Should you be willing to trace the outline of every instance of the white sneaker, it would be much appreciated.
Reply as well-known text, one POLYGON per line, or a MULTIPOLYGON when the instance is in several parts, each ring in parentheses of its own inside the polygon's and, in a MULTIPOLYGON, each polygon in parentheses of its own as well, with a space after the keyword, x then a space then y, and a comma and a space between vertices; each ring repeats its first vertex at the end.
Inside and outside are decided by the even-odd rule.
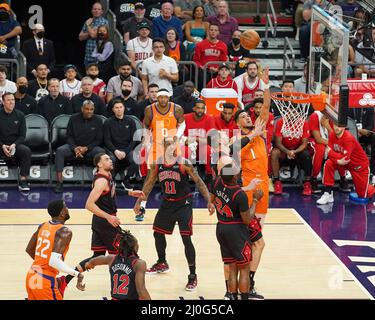
POLYGON ((333 203, 334 201, 333 195, 333 191, 330 192, 332 193, 324 192, 325 193, 321 196, 322 197, 315 202, 320 205, 324 205, 329 203, 333 203))
POLYGON ((374 186, 375 182, 375 175, 373 175, 371 179, 370 185, 371 184, 373 184, 374 186))

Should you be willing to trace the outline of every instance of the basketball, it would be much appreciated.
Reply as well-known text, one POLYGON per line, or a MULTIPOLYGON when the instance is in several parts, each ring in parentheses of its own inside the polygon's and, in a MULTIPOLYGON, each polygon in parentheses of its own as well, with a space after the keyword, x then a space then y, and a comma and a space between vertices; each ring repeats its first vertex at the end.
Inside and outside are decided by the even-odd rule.
POLYGON ((254 49, 259 45, 260 41, 261 40, 259 35, 255 30, 249 29, 242 33, 240 39, 241 46, 248 50, 250 50, 254 49))

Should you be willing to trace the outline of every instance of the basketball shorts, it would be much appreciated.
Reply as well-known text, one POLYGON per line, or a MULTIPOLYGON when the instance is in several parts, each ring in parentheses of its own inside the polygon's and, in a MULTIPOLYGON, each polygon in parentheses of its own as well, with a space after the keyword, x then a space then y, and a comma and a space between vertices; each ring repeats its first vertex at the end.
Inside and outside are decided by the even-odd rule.
MULTIPOLYGON (((264 176, 259 178, 263 180, 262 181, 256 188, 257 189, 261 189, 263 192, 263 196, 258 202, 256 206, 255 213, 266 214, 267 214, 268 209, 269 205, 269 178, 268 176, 264 176)), ((242 184, 243 186, 247 186, 252 180, 253 179, 259 177, 244 175, 242 177, 242 184)), ((253 201, 253 193, 254 190, 246 192, 248 199, 249 207, 250 207, 253 201)))
POLYGON ((250 240, 251 242, 255 242, 262 238, 263 236, 261 230, 262 232, 262 228, 258 218, 257 219, 256 217, 251 220, 249 225, 248 226, 250 233, 250 240))
POLYGON ((220 245, 220 249, 223 262, 228 264, 231 263, 235 263, 239 266, 248 264, 252 260, 252 256, 251 245, 249 239, 249 231, 246 225, 241 223, 237 224, 229 224, 217 223, 216 234, 217 239, 220 245))
POLYGON ((26 288, 28 296, 28 300, 63 300, 62 296, 58 288, 57 282, 55 277, 53 276, 46 275, 31 268, 28 272, 26 279, 26 288))
POLYGON ((159 233, 166 234, 172 234, 176 223, 178 223, 181 236, 190 236, 194 233, 192 227, 193 219, 192 198, 189 197, 182 200, 176 201, 170 201, 162 200, 161 205, 155 217, 153 228, 154 231, 159 233))
POLYGON ((108 223, 108 221, 93 214, 92 224, 92 228, 91 251, 108 251, 109 254, 116 254, 118 251, 118 237, 119 233, 118 230, 108 223))

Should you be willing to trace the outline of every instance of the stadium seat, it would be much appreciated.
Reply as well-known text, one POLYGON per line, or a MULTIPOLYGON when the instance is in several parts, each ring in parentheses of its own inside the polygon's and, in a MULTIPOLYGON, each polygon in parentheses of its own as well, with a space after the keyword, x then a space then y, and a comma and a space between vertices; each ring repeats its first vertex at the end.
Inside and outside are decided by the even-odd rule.
POLYGON ((50 141, 51 143, 51 155, 55 155, 56 149, 66 143, 67 137, 66 132, 67 134, 67 128, 70 117, 70 115, 63 114, 54 118, 52 122, 50 127, 51 133, 50 141))
POLYGON ((31 154, 32 160, 41 160, 45 163, 48 161, 50 153, 49 132, 49 128, 47 120, 42 116, 38 114, 30 114, 25 116, 26 126, 26 133, 25 144, 29 146, 31 150, 31 154))

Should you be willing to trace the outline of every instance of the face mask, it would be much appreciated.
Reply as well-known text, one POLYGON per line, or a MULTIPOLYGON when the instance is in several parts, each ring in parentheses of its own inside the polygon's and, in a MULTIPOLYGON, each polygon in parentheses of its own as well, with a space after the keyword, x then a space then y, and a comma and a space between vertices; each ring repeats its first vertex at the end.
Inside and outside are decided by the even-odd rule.
POLYGON ((9 13, 3 11, 1 12, 0 13, 0 20, 1 22, 5 22, 8 21, 10 16, 9 17, 9 13))
POLYGON ((98 39, 104 39, 105 35, 102 33, 98 33, 97 35, 98 39))
POLYGON ((131 91, 132 90, 122 90, 122 93, 124 97, 128 97, 130 95, 131 91))
POLYGON ((36 35, 39 39, 43 38, 45 34, 45 32, 43 31, 39 31, 41 32, 37 32, 36 35))
POLYGON ((236 38, 233 38, 232 41, 235 46, 239 45, 240 43, 240 39, 236 38))
POLYGON ((19 86, 18 89, 19 93, 24 94, 27 92, 28 87, 23 85, 21 86, 19 86))

